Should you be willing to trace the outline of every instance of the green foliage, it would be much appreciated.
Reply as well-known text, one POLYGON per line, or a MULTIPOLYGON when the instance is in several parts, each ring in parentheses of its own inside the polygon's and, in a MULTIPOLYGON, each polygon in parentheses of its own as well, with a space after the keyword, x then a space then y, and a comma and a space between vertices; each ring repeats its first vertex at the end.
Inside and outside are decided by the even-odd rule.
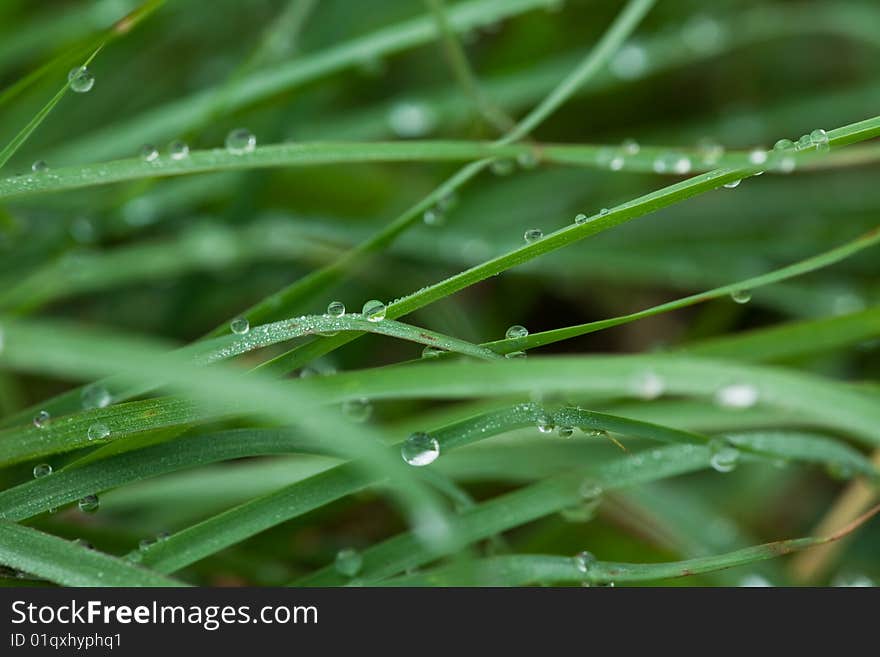
POLYGON ((733 584, 763 578, 779 585, 834 581, 835 572, 880 577, 877 531, 861 508, 837 509, 849 522, 829 536, 812 530, 850 480, 876 487, 880 441, 878 225, 876 85, 879 11, 869 3, 681 3, 532 0, 377 0, 366 13, 341 0, 218 1, 209 16, 197 3, 69 1, 56 11, 19 3, 4 12, 0 56, 0 555, 4 584, 175 586, 235 582, 258 585, 515 586, 538 584, 733 584), (811 573, 775 558, 850 536, 811 573), (67 71, 86 62, 95 75, 95 90, 68 94, 67 71), (223 146, 226 133, 246 125, 257 138, 252 149, 223 146), (364 561, 355 575, 335 568, 336 552, 357 549, 364 561), (369 299, 385 300, 380 318, 360 310, 369 299), (97 494, 100 510, 86 515, 77 502, 97 494))

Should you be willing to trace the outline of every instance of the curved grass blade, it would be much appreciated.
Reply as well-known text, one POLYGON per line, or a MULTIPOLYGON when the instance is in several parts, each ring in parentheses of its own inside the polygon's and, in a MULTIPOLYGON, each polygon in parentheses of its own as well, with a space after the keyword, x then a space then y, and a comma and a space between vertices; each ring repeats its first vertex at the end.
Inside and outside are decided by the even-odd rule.
POLYGON ((186 586, 183 582, 143 569, 125 560, 112 557, 81 545, 0 519, 0 563, 61 585, 79 587, 127 586, 148 587, 167 587, 186 586))

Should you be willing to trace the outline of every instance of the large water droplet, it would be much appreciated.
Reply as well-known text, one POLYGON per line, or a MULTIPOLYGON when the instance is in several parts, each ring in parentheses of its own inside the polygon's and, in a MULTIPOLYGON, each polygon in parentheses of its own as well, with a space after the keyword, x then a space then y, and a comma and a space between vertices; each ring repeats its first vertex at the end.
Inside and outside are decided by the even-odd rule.
POLYGON ((373 410, 372 403, 366 398, 358 398, 354 399, 345 400, 342 405, 342 410, 345 417, 351 421, 359 423, 366 422, 372 414, 373 410))
POLYGON ((587 215, 582 213, 580 213, 576 215, 574 220, 576 225, 582 225, 586 223, 587 223, 588 219, 587 215))
POLYGON ((820 128, 817 128, 810 133, 809 137, 812 145, 818 148, 822 148, 823 146, 827 146, 829 142, 829 138, 825 130, 820 128))
POLYGON ((242 128, 237 128, 228 133, 225 142, 225 146, 228 152, 235 155, 239 155, 251 153, 256 149, 256 138, 249 130, 242 128))
POLYGON ((540 240, 544 237, 543 231, 540 229, 530 229, 525 231, 524 236, 524 241, 528 244, 536 242, 540 240))
POLYGON ((730 443, 725 438, 715 438, 709 442, 710 458, 710 464, 712 468, 719 472, 726 473, 735 469, 738 463, 740 454, 738 449, 730 443))
POLYGON ((332 317, 337 318, 344 316, 346 310, 345 306, 342 302, 338 301, 333 301, 328 304, 327 310, 327 314, 332 317))
POLYGON ((48 425, 51 418, 50 413, 45 410, 41 410, 34 416, 33 421, 34 426, 38 428, 43 428, 48 425))
POLYGON ((98 496, 93 493, 82 498, 78 502, 78 507, 82 512, 89 513, 95 513, 99 508, 100 504, 98 496))
POLYGON ((438 441, 427 433, 421 432, 415 432, 408 437, 401 447, 401 456, 406 463, 413 466, 425 466, 436 460, 440 453, 440 447, 438 441))
POLYGON ((527 328, 521 325, 511 325, 506 331, 505 335, 506 339, 519 339, 527 337, 530 334, 527 328))
POLYGON ((111 432, 107 425, 99 422, 95 422, 89 427, 87 433, 88 440, 92 441, 104 439, 110 436, 111 432))
POLYGON ((379 322, 385 319, 387 311, 386 305, 382 302, 378 300, 369 300, 362 306, 362 313, 365 319, 374 323, 379 322))
POLYGON ((718 405, 728 408, 749 408, 753 406, 757 403, 759 396, 759 390, 753 385, 745 383, 734 383, 726 386, 718 390, 715 395, 715 400, 718 405))
POLYGON ((363 564, 363 557, 358 551, 351 548, 340 549, 335 558, 335 568, 340 574, 346 577, 355 577, 360 571, 363 564))
POLYGON ((241 317, 233 319, 230 323, 230 329, 234 334, 239 335, 243 335, 249 332, 250 328, 249 322, 247 318, 241 317))
POLYGON ((85 65, 71 69, 68 75, 68 83, 71 90, 77 93, 85 93, 90 91, 93 87, 95 82, 95 78, 85 65))
POLYGON ((41 478, 52 474, 53 470, 52 466, 46 463, 35 465, 33 469, 33 474, 34 478, 41 478))
POLYGON ((99 384, 90 384, 83 388, 81 392, 81 401, 84 409, 105 408, 111 403, 112 397, 107 389, 99 384))

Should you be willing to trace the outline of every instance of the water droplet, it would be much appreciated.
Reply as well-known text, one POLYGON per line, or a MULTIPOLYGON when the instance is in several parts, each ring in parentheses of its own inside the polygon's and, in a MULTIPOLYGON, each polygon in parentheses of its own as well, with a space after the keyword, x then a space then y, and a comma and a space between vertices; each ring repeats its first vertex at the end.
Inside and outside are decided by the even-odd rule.
POLYGON ((710 464, 712 468, 721 473, 726 473, 735 469, 738 463, 740 454, 738 449, 723 438, 715 438, 709 442, 710 458, 710 464))
POLYGON ((509 327, 506 331, 505 335, 506 339, 519 339, 527 337, 529 333, 528 329, 523 326, 519 325, 514 325, 509 327))
POLYGON ((327 314, 332 317, 339 318, 345 315, 346 309, 344 303, 337 301, 333 301, 328 304, 327 309, 327 314))
POLYGON ((420 356, 424 359, 436 358, 443 354, 444 350, 429 345, 424 347, 420 356))
POLYGON ((708 54, 719 51, 726 36, 723 26, 714 17, 703 15, 697 15, 687 20, 681 30, 681 38, 687 47, 698 53, 708 54))
POLYGON ((788 156, 781 159, 778 164, 778 170, 784 173, 790 173, 795 170, 796 166, 796 160, 792 157, 788 156))
POLYGON ((579 489, 579 494, 584 501, 591 501, 599 499, 603 495, 604 491, 601 485, 592 480, 586 480, 581 485, 579 489))
POLYGON ((173 160, 177 161, 185 159, 189 156, 190 149, 187 143, 179 140, 175 140, 170 143, 168 147, 169 156, 173 160))
POLYGON ((52 466, 45 463, 34 466, 33 470, 33 474, 34 478, 41 478, 52 474, 53 470, 52 466))
POLYGON ((343 401, 342 410, 345 417, 353 422, 362 423, 367 421, 372 414, 373 410, 372 403, 366 398, 356 398, 343 401))
POLYGON ((825 146, 829 143, 829 138, 826 131, 820 128, 817 128, 811 132, 809 136, 811 144, 817 148, 825 146))
POLYGON ((608 215, 610 211, 608 208, 602 208, 598 213, 600 217, 608 215))
POLYGON ((89 441, 100 440, 109 437, 111 432, 107 425, 99 422, 93 424, 88 428, 87 435, 89 441))
POLYGON ((71 69, 68 75, 68 83, 71 90, 77 93, 85 93, 90 91, 94 86, 95 78, 85 65, 71 69))
POLYGON ((502 159, 497 159, 491 163, 490 168, 493 174, 500 176, 506 176, 513 172, 514 168, 514 163, 512 160, 502 159))
POLYGON ((559 437, 564 438, 571 438, 574 433, 574 428, 571 426, 559 426, 557 430, 559 437))
POLYGON ((141 148, 139 154, 141 159, 146 162, 156 162, 159 157, 159 152, 157 148, 151 144, 144 144, 141 148))
POLYGON ((47 163, 43 160, 38 160, 32 163, 31 169, 35 173, 39 173, 43 172, 48 171, 49 168, 47 163))
POLYGON ((672 165, 672 169, 675 173, 682 174, 690 173, 692 166, 691 162, 689 157, 683 155, 679 155, 673 160, 672 165))
POLYGON ((580 213, 576 215, 574 220, 576 225, 582 225, 586 223, 587 223, 588 219, 587 215, 582 213, 580 213))
POLYGON ((597 561, 596 557, 591 552, 583 551, 574 556, 574 564, 578 571, 584 574, 588 574, 591 569, 597 561))
POLYGON ((81 402, 84 409, 106 408, 111 403, 112 397, 107 389, 99 384, 90 384, 83 388, 81 392, 81 402))
POLYGON ((78 502, 78 507, 82 512, 89 513, 95 513, 99 508, 100 504, 98 496, 93 493, 82 498, 78 502))
POLYGON ((237 335, 243 335, 249 332, 250 328, 249 322, 247 318, 239 317, 234 319, 230 323, 230 328, 232 332, 237 335))
POLYGON ((806 150, 813 147, 813 143, 809 134, 803 134, 798 140, 795 145, 796 150, 801 151, 806 150))
POLYGON ((627 44, 618 50, 610 62, 609 67, 612 73, 619 78, 628 80, 637 78, 644 74, 646 70, 648 61, 646 52, 642 46, 635 44, 627 44))
POLYGON ((724 387, 717 391, 715 395, 715 400, 718 405, 727 408, 749 408, 753 406, 757 403, 759 396, 758 390, 754 385, 743 383, 735 383, 724 387))
POLYGON ((379 322, 385 319, 387 310, 386 305, 382 302, 378 300, 369 300, 362 306, 362 314, 369 322, 379 322))
POLYGON ((749 574, 742 577, 739 584, 739 587, 772 587, 773 585, 763 576, 759 574, 749 574))
POLYGON ((727 182, 722 185, 726 188, 731 189, 735 188, 739 186, 741 182, 741 179, 731 181, 727 182))
POLYGON ((338 551, 335 560, 335 567, 338 573, 346 577, 355 577, 360 571, 363 564, 363 557, 358 551, 351 548, 346 548, 338 551))
POLYGON ((505 359, 519 359, 527 357, 527 352, 519 350, 521 351, 516 351, 505 354, 505 359))
POLYGON ((619 155, 612 158, 609 163, 609 168, 613 171, 617 171, 622 170, 625 164, 624 157, 619 155))
POLYGON ((633 155, 637 154, 640 150, 640 146, 636 140, 630 138, 623 141, 621 145, 621 149, 628 155, 633 155))
POLYGON ((590 438, 608 438, 609 434, 606 430, 598 428, 587 428, 582 430, 586 436, 590 438))
POLYGON ((155 538, 144 538, 139 541, 138 546, 139 551, 144 552, 148 550, 151 546, 157 542, 155 538))
POLYGON ((440 209, 440 208, 436 206, 425 211, 423 215, 423 222, 425 225, 434 227, 441 226, 445 223, 445 215, 440 209))
POLYGON ((538 157, 533 151, 529 151, 518 154, 516 160, 520 167, 525 170, 534 169, 538 164, 538 157))
POLYGON ((393 104, 388 115, 388 122, 390 129, 400 138, 412 138, 424 136, 434 129, 436 122, 436 118, 432 109, 423 103, 414 101, 404 101, 393 104))
POLYGON ((529 244, 536 242, 542 239, 544 235, 541 229, 530 229, 524 232, 524 241, 529 244))
POLYGON ((662 395, 665 390, 665 381, 654 372, 647 372, 637 377, 634 383, 634 391, 637 397, 647 400, 655 399, 662 395))
POLYGON ((407 464, 418 467, 425 466, 436 460, 440 453, 440 447, 438 441, 427 433, 421 432, 415 432, 410 435, 403 444, 401 448, 401 455, 403 459, 407 464))
POLYGON ((697 150, 701 160, 704 164, 713 165, 719 161, 723 157, 725 150, 722 145, 709 138, 703 138, 698 141, 697 150))
POLYGON ((34 426, 38 428, 44 428, 49 422, 51 418, 50 414, 47 410, 42 410, 34 416, 33 421, 34 426))
POLYGON ((762 149, 755 149, 750 152, 748 157, 749 163, 755 165, 759 165, 763 164, 767 161, 768 155, 766 151, 762 149))
POLYGON ((875 583, 868 577, 865 575, 848 573, 846 574, 838 574, 832 579, 831 584, 834 587, 874 587, 875 583))
POLYGON ((732 291, 730 296, 733 301, 738 304, 746 304, 751 300, 752 296, 750 290, 744 289, 732 291))
POLYGON ((555 428, 555 424, 550 416, 543 416, 536 422, 536 426, 539 432, 543 434, 547 434, 552 433, 555 428))
POLYGON ((251 153, 256 149, 256 138, 251 132, 244 128, 238 128, 229 132, 226 138, 225 143, 226 150, 230 153, 235 155, 239 155, 251 153))
POLYGON ((793 141, 786 138, 782 138, 777 141, 774 145, 773 149, 776 151, 781 151, 793 149, 795 145, 793 141))

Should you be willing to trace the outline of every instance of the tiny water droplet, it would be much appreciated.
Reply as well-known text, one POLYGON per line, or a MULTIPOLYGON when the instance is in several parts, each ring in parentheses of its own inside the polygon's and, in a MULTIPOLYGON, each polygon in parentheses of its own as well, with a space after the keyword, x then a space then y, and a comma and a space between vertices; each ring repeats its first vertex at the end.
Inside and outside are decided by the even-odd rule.
POLYGON ((39 173, 43 172, 48 171, 49 168, 47 163, 43 160, 38 160, 32 163, 31 169, 35 173, 39 173))
POLYGON ((773 149, 776 151, 781 151, 788 150, 794 148, 795 144, 792 140, 786 138, 782 138, 777 141, 774 145, 773 149))
POLYGON ((745 383, 735 383, 724 387, 718 390, 715 395, 715 400, 718 405, 727 408, 749 408, 753 406, 757 403, 759 396, 758 390, 755 386, 745 383))
POLYGON ((712 165, 716 163, 723 157, 725 150, 722 145, 709 138, 703 138, 698 141, 697 147, 697 151, 703 163, 708 165, 712 165))
POLYGON ((637 154, 640 150, 640 146, 636 140, 630 138, 624 140, 621 145, 621 149, 628 155, 633 155, 637 154))
POLYGON ((647 400, 652 400, 662 395, 665 390, 665 381, 654 372, 647 372, 637 377, 634 383, 634 391, 637 397, 647 400))
POLYGON ((424 359, 438 358, 445 351, 443 350, 429 345, 424 347, 420 356, 424 359))
POLYGON ((434 227, 441 226, 445 223, 445 216, 438 206, 436 207, 430 208, 423 213, 423 222, 425 225, 434 227))
POLYGON ((52 474, 53 470, 52 466, 46 463, 35 465, 33 469, 33 474, 34 478, 41 478, 52 474))
POLYGON ((602 216, 606 216, 611 211, 607 208, 601 208, 598 214, 599 214, 600 218, 602 216))
POLYGON ((581 485, 579 489, 579 493, 582 499, 586 501, 596 500, 604 494, 604 488, 593 480, 586 480, 581 485))
POLYGON ((190 149, 187 143, 179 140, 175 140, 170 143, 168 147, 169 156, 173 160, 177 161, 185 159, 189 156, 190 149))
POLYGON ((827 133, 824 129, 818 128, 811 132, 809 136, 811 144, 816 147, 820 147, 828 144, 829 140, 827 133))
POLYGON ((598 428, 588 428, 583 430, 585 435, 590 438, 608 438, 609 434, 606 430, 598 428))
POLYGON ((768 155, 766 151, 762 149, 755 149, 750 152, 748 157, 749 163, 755 165, 759 165, 763 164, 767 161, 768 155))
POLYGON ((78 507, 82 512, 89 513, 95 513, 99 508, 100 504, 98 496, 93 493, 82 498, 78 502, 78 507))
POLYGON ((527 352, 519 350, 521 351, 516 351, 505 354, 505 359, 519 359, 527 357, 527 352))
POLYGON ((539 432, 543 434, 547 434, 552 433, 555 428, 555 424, 552 419, 548 416, 544 416, 536 422, 536 426, 539 432))
POLYGON ((574 220, 576 225, 582 225, 586 223, 587 223, 588 219, 587 215, 582 213, 580 213, 576 215, 574 220))
POLYGON ((355 577, 360 571, 363 564, 363 557, 357 550, 350 548, 346 548, 338 551, 335 560, 335 567, 338 573, 346 577, 355 577))
POLYGON ((401 448, 401 455, 403 459, 407 464, 418 467, 425 466, 436 460, 440 453, 440 447, 438 441, 427 433, 421 432, 415 432, 410 435, 403 444, 401 448))
POLYGON ((83 388, 81 392, 81 402, 84 409, 106 408, 111 403, 112 398, 108 390, 99 384, 90 384, 83 388))
POLYGON ((159 156, 159 151, 154 145, 150 144, 144 144, 141 148, 139 154, 141 159, 146 162, 150 163, 158 161, 159 156))
POLYGON ((530 229, 525 231, 524 236, 524 241, 528 244, 536 242, 542 239, 544 235, 541 229, 530 229))
POLYGON ((736 291, 731 292, 730 296, 733 301, 738 304, 746 304, 751 300, 752 296, 751 291, 746 289, 734 290, 736 291))
POLYGON ((516 160, 521 168, 527 170, 534 169, 538 164, 538 157, 532 150, 518 154, 516 160))
POLYGON ((672 170, 676 173, 681 174, 685 174, 690 172, 692 167, 691 161, 689 157, 681 155, 675 158, 672 163, 672 170))
POLYGON ((342 407, 343 415, 351 421, 359 423, 366 422, 372 414, 373 410, 372 403, 366 398, 356 398, 343 401, 342 407))
POLYGON ((753 588, 770 587, 774 586, 765 577, 759 574, 747 574, 740 579, 739 587, 753 588))
POLYGON ((739 186, 741 182, 741 179, 731 181, 727 182, 722 185, 726 188, 731 189, 735 188, 739 186))
POLYGON ((511 160, 503 159, 499 159, 492 162, 490 166, 492 173, 498 176, 506 176, 513 172, 514 168, 514 162, 511 160))
POLYGON ((34 426, 38 428, 44 428, 49 422, 51 418, 50 414, 47 410, 42 410, 34 416, 33 421, 34 426))
POLYGON ((99 422, 93 424, 88 428, 87 437, 89 441, 100 440, 109 437, 111 432, 107 425, 99 422))
POLYGON ((430 107, 421 102, 413 101, 404 101, 393 104, 388 115, 388 125, 397 136, 404 138, 412 138, 424 136, 434 129, 436 122, 436 117, 430 107))
POLYGON ((385 304, 378 300, 369 300, 362 306, 362 313, 365 319, 375 323, 384 320, 386 316, 387 308, 385 304))
POLYGON ((575 566, 580 573, 588 574, 590 570, 597 561, 596 557, 590 552, 586 551, 582 551, 575 556, 574 559, 575 566))
POLYGON ((239 317, 234 319, 230 322, 230 329, 234 334, 239 335, 243 335, 249 332, 250 328, 248 319, 243 317, 239 317))
POLYGON ((796 166, 796 161, 792 156, 788 156, 781 159, 778 164, 778 170, 784 173, 790 173, 795 170, 796 166))
POLYGON ((256 149, 256 137, 248 130, 244 128, 237 128, 228 133, 225 142, 226 151, 234 155, 239 155, 251 153, 256 149))
POLYGON ((574 428, 571 426, 559 426, 557 430, 559 437, 564 438, 571 438, 574 433, 574 428))
POLYGON ((629 80, 637 78, 643 75, 647 68, 648 58, 644 48, 640 45, 636 44, 627 44, 618 50, 610 62, 609 67, 612 73, 619 78, 629 80))
POLYGON ((511 325, 506 331, 505 335, 506 339, 518 339, 527 337, 529 335, 529 331, 526 327, 519 325, 511 325))
POLYGON ((709 442, 710 458, 710 464, 712 468, 719 472, 725 473, 730 472, 735 469, 738 463, 740 454, 738 449, 723 438, 714 438, 709 442))
POLYGON ((93 75, 85 65, 71 69, 68 75, 68 84, 71 90, 77 93, 84 93, 88 92, 94 87, 95 79, 93 75))
POLYGON ((144 552, 148 550, 151 546, 157 542, 155 538, 144 538, 139 541, 138 546, 139 551, 144 552))
POLYGON ((344 303, 337 301, 333 301, 328 304, 327 309, 327 314, 332 317, 339 318, 345 315, 346 309, 344 303))
POLYGON ((798 140, 795 145, 796 151, 801 151, 806 150, 814 146, 811 138, 809 134, 803 134, 798 140))
POLYGON ((625 161, 623 156, 618 155, 613 157, 609 162, 609 168, 613 171, 619 171, 623 169, 625 165, 625 161))

